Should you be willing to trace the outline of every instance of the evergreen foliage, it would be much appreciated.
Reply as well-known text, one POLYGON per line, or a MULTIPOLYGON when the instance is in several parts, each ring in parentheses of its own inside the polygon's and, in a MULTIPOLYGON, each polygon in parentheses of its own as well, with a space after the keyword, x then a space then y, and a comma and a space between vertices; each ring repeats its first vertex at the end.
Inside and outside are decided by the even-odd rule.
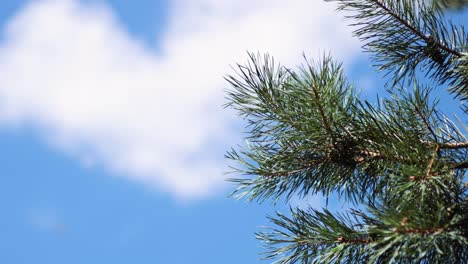
POLYGON ((361 99, 344 74, 341 66, 328 55, 317 61, 305 60, 303 66, 293 69, 282 66, 269 56, 249 54, 249 62, 236 68, 236 74, 225 77, 231 87, 228 91, 228 107, 234 108, 247 123, 246 146, 232 149, 225 155, 237 163, 234 173, 241 176, 231 180, 239 186, 233 193, 235 197, 258 201, 321 194, 327 197, 337 193, 341 200, 353 204, 355 208, 343 213, 334 213, 324 209, 291 209, 290 217, 279 213, 269 219, 276 227, 258 233, 257 237, 269 247, 264 258, 284 263, 468 263, 468 184, 465 170, 468 166, 468 143, 464 118, 449 118, 433 94, 437 90, 448 88, 449 94, 460 103, 462 115, 466 115, 468 110, 464 105, 468 97, 468 35, 462 27, 445 18, 442 11, 446 8, 460 8, 466 1, 443 0, 432 3, 422 0, 327 0, 338 3, 339 10, 345 10, 356 29, 354 34, 364 42, 364 50, 370 53, 376 67, 385 74, 387 81, 386 88, 389 95, 374 104, 361 99))
POLYGON ((444 9, 446 8, 449 9, 460 9, 464 8, 467 3, 468 5, 468 0, 436 0, 435 3, 436 7, 444 9))

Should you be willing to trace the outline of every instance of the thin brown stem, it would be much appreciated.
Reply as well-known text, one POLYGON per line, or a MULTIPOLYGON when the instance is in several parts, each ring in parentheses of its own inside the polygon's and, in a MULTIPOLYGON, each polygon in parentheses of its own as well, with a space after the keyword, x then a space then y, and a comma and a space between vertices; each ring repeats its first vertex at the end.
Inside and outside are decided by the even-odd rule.
MULTIPOLYGON (((459 149, 468 148, 468 142, 457 142, 453 143, 437 143, 440 149, 459 149)), ((431 144, 433 143, 428 143, 431 144)))
POLYGON ((434 162, 436 158, 437 154, 439 150, 439 145, 436 145, 435 149, 434 150, 433 155, 430 161, 427 169, 426 178, 429 178, 431 176, 431 172, 433 167, 434 162))
MULTIPOLYGON (((381 153, 372 151, 365 150, 357 153, 357 155, 353 159, 356 164, 363 164, 370 160, 385 160, 395 162, 405 163, 409 163, 412 161, 399 156, 393 157, 387 157, 381 153)), ((285 171, 280 171, 262 174, 258 174, 261 176, 268 177, 285 177, 310 169, 314 169, 318 165, 325 162, 331 162, 328 156, 325 155, 311 161, 309 161, 296 169, 285 171)), ((468 148, 468 142, 452 143, 441 143, 437 144, 428 142, 424 142, 425 145, 435 146, 434 152, 432 157, 428 165, 425 179, 437 174, 431 173, 438 153, 440 149, 453 149, 468 148)), ((454 169, 464 169, 468 168, 468 161, 463 161, 456 163, 447 163, 446 165, 454 169)))
POLYGON ((337 240, 337 242, 341 243, 358 244, 366 244, 370 243, 374 241, 373 239, 369 237, 367 238, 361 238, 351 239, 342 237, 338 237, 337 240))
POLYGON ((446 230, 442 227, 437 227, 433 228, 426 228, 428 229, 422 228, 394 228, 394 230, 392 230, 396 233, 403 234, 430 234, 439 233, 444 231, 446 230))
POLYGON ((437 141, 437 136, 433 130, 427 119, 426 115, 424 115, 424 114, 418 106, 414 106, 416 112, 422 120, 424 123, 426 127, 436 141, 437 141))
POLYGON ((467 169, 468 167, 468 161, 463 161, 455 164, 453 164, 452 168, 455 169, 467 169))
POLYGON ((312 85, 312 89, 313 95, 314 95, 317 102, 317 105, 321 116, 324 124, 324 128, 331 138, 332 136, 332 132, 331 127, 329 121, 321 104, 321 98, 318 91, 317 87, 314 85, 312 85))

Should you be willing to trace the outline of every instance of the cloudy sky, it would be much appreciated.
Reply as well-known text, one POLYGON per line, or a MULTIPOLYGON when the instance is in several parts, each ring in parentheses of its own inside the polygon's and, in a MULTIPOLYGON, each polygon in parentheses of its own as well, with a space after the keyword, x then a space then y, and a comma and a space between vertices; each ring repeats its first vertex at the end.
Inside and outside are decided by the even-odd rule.
MULTIPOLYGON (((242 124, 233 113, 221 107, 225 102, 223 90, 227 88, 222 76, 232 72, 230 65, 247 61, 246 52, 268 52, 285 65, 293 67, 300 63, 303 52, 312 59, 328 51, 344 63, 347 73, 360 85, 364 95, 375 93, 377 83, 366 58, 360 52, 359 43, 351 38, 350 30, 331 4, 308 0, 118 0, 1 0, 0 5, 0 150, 2 169, 0 188, 0 234, 0 263, 27 263, 45 264, 74 263, 257 263, 261 249, 253 234, 262 225, 266 225, 265 214, 273 212, 272 204, 257 205, 225 198, 233 187, 226 183, 223 173, 228 170, 223 154, 229 146, 241 143, 242 124)), ((320 198, 310 198, 309 203, 320 207, 320 198)), ((285 210, 285 205, 279 205, 276 210, 285 210)))

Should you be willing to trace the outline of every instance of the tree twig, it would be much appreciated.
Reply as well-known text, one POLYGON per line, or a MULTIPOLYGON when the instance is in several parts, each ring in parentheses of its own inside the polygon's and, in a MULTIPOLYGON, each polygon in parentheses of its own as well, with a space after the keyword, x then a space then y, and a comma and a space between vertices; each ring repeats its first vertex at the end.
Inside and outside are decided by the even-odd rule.
POLYGON ((318 103, 317 104, 320 114, 322 117, 325 129, 329 135, 331 138, 332 136, 332 132, 331 127, 329 123, 329 121, 321 104, 321 98, 315 85, 312 85, 312 91, 314 96, 318 103))

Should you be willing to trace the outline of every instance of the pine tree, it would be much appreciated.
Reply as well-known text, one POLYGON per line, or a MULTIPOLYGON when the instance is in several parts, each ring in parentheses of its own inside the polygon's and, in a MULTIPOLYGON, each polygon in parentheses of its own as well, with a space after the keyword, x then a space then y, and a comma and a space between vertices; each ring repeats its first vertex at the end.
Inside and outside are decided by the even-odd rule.
POLYGON ((289 216, 279 213, 270 219, 275 227, 257 233, 257 238, 266 244, 268 249, 264 257, 279 263, 468 263, 468 184, 466 175, 468 148, 464 119, 445 112, 436 95, 444 91, 460 104, 459 115, 466 117, 468 110, 465 103, 468 99, 468 36, 462 26, 455 24, 443 15, 443 8, 450 7, 460 8, 465 1, 439 1, 435 4, 422 0, 327 0, 338 3, 338 10, 344 10, 355 28, 355 35, 363 41, 363 49, 370 54, 376 68, 383 73, 388 94, 374 103, 360 99, 352 83, 345 76, 341 66, 328 55, 317 61, 306 60, 297 70, 279 65, 269 55, 249 54, 249 62, 236 68, 236 74, 225 77, 231 87, 228 91, 228 107, 234 108, 247 123, 246 145, 228 151, 226 156, 237 164, 234 171, 238 176, 232 180, 238 187, 233 193, 234 197, 257 201, 287 199, 297 195, 301 197, 318 194, 328 197, 335 195, 343 202, 350 202, 354 207, 346 212, 335 213, 327 209, 291 209, 289 216))

